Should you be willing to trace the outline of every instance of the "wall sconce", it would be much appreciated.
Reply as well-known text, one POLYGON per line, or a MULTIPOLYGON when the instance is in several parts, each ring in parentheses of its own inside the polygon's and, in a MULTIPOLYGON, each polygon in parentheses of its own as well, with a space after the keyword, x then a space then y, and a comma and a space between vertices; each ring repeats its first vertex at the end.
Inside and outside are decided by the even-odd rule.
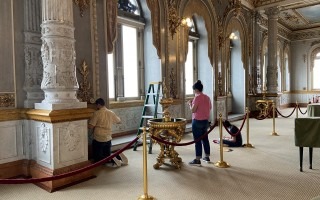
MULTIPOLYGON (((226 40, 229 39, 231 44, 231 40, 237 40, 238 38, 238 36, 234 33, 232 32, 229 36, 225 37, 222 35, 222 32, 219 36, 219 49, 223 46, 226 40)), ((232 46, 234 45, 230 45, 230 48, 234 47, 232 46)))
POLYGON ((177 11, 174 6, 173 3, 173 1, 169 1, 168 21, 169 25, 168 23, 169 30, 172 38, 172 40, 174 35, 178 30, 179 26, 186 27, 191 27, 192 25, 191 19, 189 18, 180 18, 178 15, 177 11))
POLYGON ((235 33, 232 32, 229 36, 229 39, 232 40, 237 40, 238 38, 237 34, 236 36, 235 33))

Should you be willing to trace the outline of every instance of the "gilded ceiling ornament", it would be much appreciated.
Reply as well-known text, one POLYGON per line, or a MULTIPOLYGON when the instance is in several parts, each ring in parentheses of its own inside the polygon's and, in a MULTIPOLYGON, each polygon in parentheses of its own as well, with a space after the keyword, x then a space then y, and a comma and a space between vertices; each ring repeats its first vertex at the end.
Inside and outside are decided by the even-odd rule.
POLYGON ((73 0, 75 4, 79 7, 80 11, 80 16, 82 17, 84 16, 84 12, 89 6, 90 8, 90 0, 73 0))

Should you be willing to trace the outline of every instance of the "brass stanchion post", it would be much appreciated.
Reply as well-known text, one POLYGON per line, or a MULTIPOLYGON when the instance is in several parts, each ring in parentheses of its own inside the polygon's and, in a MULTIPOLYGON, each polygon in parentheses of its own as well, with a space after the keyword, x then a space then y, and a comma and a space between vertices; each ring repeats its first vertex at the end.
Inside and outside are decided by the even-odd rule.
POLYGON ((245 147, 251 148, 255 148, 254 147, 253 145, 249 143, 249 114, 250 112, 248 107, 246 107, 246 113, 247 127, 246 126, 247 130, 247 144, 242 145, 245 147))
POLYGON ((296 118, 298 118, 298 102, 296 100, 296 118))
POLYGON ((217 167, 222 168, 226 168, 230 167, 230 165, 224 161, 223 160, 223 145, 222 130, 222 115, 223 114, 219 113, 219 125, 220 141, 220 161, 216 162, 214 165, 217 167))
POLYGON ((273 130, 271 135, 275 136, 279 136, 278 135, 275 131, 275 104, 276 103, 272 102, 273 112, 273 130))
POLYGON ((138 200, 154 200, 155 198, 149 195, 148 194, 148 186, 147 169, 147 153, 146 136, 147 132, 145 127, 142 128, 143 132, 143 164, 143 180, 144 190, 144 194, 139 197, 138 200))

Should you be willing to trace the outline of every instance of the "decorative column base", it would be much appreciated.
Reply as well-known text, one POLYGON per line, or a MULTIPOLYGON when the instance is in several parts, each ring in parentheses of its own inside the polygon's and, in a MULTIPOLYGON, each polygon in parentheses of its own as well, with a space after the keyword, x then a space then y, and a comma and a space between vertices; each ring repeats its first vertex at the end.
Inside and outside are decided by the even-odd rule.
POLYGON ((36 103, 35 105, 35 109, 46 110, 58 110, 69 109, 73 109, 86 108, 87 107, 87 103, 85 102, 75 102, 71 103, 36 103))
MULTIPOLYGON (((92 169, 87 171, 74 175, 60 179, 51 181, 43 182, 41 182, 34 184, 49 192, 53 192, 66 187, 73 185, 96 177, 93 172, 94 169, 92 169)), ((53 170, 50 169, 45 167, 38 164, 35 161, 31 164, 30 169, 30 175, 34 178, 41 178, 48 177, 56 175, 59 175, 72 171, 85 167, 91 164, 90 161, 88 161, 61 168, 53 170)))

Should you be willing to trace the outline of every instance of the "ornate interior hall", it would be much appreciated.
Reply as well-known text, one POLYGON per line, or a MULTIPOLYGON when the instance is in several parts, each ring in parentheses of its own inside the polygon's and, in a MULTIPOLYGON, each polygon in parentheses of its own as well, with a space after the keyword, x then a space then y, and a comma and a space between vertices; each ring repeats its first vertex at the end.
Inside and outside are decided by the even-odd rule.
MULTIPOLYGON (((220 194, 211 198, 207 196, 211 190, 210 185, 214 185, 213 191, 223 183, 222 178, 227 175, 228 187, 237 187, 240 199, 269 199, 266 191, 261 192, 262 196, 252 194, 253 190, 259 191, 265 182, 272 199, 295 199, 295 195, 308 200, 320 195, 318 191, 312 192, 305 185, 308 179, 313 184, 318 184, 318 151, 314 150, 315 170, 301 173, 295 171, 298 165, 298 147, 294 146, 294 115, 286 120, 273 110, 289 113, 294 109, 309 110, 309 105, 320 103, 320 0, 22 0, 0 0, 0 179, 19 178, 42 178, 60 175, 92 166, 92 150, 88 129, 88 121, 95 110, 95 100, 102 97, 106 102, 106 106, 121 118, 122 123, 112 126, 112 151, 120 150, 131 142, 140 134, 143 126, 151 127, 150 135, 159 133, 157 123, 161 125, 165 134, 169 134, 177 140, 186 142, 192 139, 191 129, 192 113, 187 102, 195 97, 192 86, 198 79, 204 84, 203 92, 210 97, 212 108, 209 121, 213 123, 222 120, 234 121, 239 124, 247 115, 253 120, 252 130, 258 144, 252 156, 252 161, 245 160, 249 149, 243 148, 226 153, 235 167, 225 171, 206 166, 198 169, 190 168, 183 164, 192 159, 193 146, 181 147, 182 165, 180 170, 168 168, 156 170, 150 168, 150 188, 155 188, 171 176, 176 179, 167 187, 176 187, 186 191, 196 182, 206 181, 203 196, 198 185, 189 197, 177 192, 179 198, 173 194, 169 199, 197 199, 218 199, 233 199, 237 194, 228 195, 230 188, 214 191, 220 194), (272 120, 276 120, 276 127, 284 130, 276 137, 263 138, 259 133, 266 129, 272 129, 272 120), (249 182, 255 185, 249 190, 249 184, 239 188, 246 176, 251 176, 249 182), (219 179, 219 186, 206 176, 206 172, 219 179), (152 121, 143 120, 146 115, 151 115, 152 121), (272 184, 283 184, 281 190, 272 184), (157 182, 158 172, 163 173, 157 182), (279 192, 291 191, 284 195, 279 192), (179 172, 186 175, 179 177, 179 172), (238 175, 233 179, 233 172, 238 175), (153 101, 150 106, 148 100, 153 101)), ((134 198, 142 169, 139 164, 142 158, 141 145, 136 152, 129 148, 124 151, 133 162, 124 168, 115 169, 94 168, 60 179, 37 183, 38 189, 34 189, 32 184, 18 186, 0 185, 0 200, 3 192, 8 199, 17 197, 11 194, 23 191, 20 195, 39 190, 49 199, 54 196, 63 199, 73 193, 97 186, 103 191, 111 183, 120 188, 124 200, 134 198), (118 179, 123 170, 127 179, 118 179), (106 182, 100 178, 108 179, 109 175, 112 181, 106 182)), ((159 146, 155 145, 149 160, 155 160, 159 146)), ((218 158, 217 149, 212 148, 213 158, 218 158)), ((309 112, 305 118, 320 117, 309 112)), ((157 196, 167 189, 154 190, 157 196)), ((118 188, 112 188, 112 195, 116 195, 118 188)), ((219 137, 215 129, 214 137, 219 137)), ((107 193, 96 197, 103 198, 107 193)))

